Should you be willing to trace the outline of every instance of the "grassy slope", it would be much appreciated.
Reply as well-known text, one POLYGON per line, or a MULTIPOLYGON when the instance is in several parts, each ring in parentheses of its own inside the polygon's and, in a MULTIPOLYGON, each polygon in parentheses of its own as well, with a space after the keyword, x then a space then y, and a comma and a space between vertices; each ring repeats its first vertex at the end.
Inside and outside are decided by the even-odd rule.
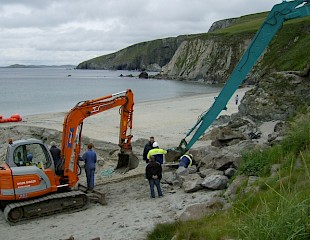
MULTIPOLYGON (((285 22, 283 27, 275 37, 269 46, 268 51, 265 55, 263 61, 263 67, 266 67, 270 69, 276 69, 277 71, 302 70, 310 64, 310 58, 309 51, 305 51, 310 48, 310 36, 309 31, 310 21, 310 17, 303 18, 285 22)), ((220 29, 214 33, 218 34, 229 35, 255 33, 265 19, 268 13, 260 13, 258 14, 250 15, 239 18, 233 26, 224 29, 220 29)))
POLYGON ((300 19, 286 23, 279 33, 275 41, 272 42, 270 46, 270 51, 265 55, 264 60, 264 65, 268 67, 268 64, 273 68, 279 71, 298 70, 302 70, 310 64, 310 56, 309 52, 310 46, 310 33, 309 35, 310 27, 310 17, 300 19))

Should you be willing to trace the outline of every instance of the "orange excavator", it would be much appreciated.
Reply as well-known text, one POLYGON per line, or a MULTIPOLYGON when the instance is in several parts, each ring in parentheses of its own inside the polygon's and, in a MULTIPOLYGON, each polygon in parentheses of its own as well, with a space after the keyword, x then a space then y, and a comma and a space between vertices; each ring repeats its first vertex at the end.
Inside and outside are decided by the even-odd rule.
POLYGON ((86 208, 91 196, 85 192, 80 190, 72 190, 77 185, 79 178, 79 162, 82 136, 83 119, 115 107, 120 106, 120 121, 119 144, 120 149, 118 163, 116 168, 124 168, 128 170, 136 168, 139 164, 139 160, 132 152, 131 140, 133 136, 131 135, 134 101, 131 89, 125 91, 95 99, 80 102, 66 114, 63 125, 61 157, 60 165, 55 166, 52 156, 47 145, 41 140, 33 139, 9 141, 5 162, 0 167, 0 203, 7 221, 14 223, 24 220, 53 214, 59 212, 80 210, 86 208))

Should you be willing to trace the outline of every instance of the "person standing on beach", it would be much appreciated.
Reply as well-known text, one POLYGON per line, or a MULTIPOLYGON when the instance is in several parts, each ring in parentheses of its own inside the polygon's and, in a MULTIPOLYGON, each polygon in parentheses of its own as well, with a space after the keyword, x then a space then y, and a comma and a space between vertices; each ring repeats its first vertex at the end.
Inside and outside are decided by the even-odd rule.
POLYGON ((93 144, 91 143, 89 143, 87 147, 88 149, 83 155, 81 159, 79 159, 85 162, 85 169, 87 181, 87 185, 88 191, 92 192, 94 188, 94 177, 97 159, 97 157, 96 153, 93 149, 93 144))
POLYGON ((56 142, 54 141, 53 140, 50 144, 51 146, 50 150, 54 163, 56 171, 58 167, 60 162, 61 156, 61 150, 56 146, 56 142))
POLYGON ((145 145, 143 153, 143 159, 147 164, 149 161, 148 157, 147 159, 148 152, 152 149, 153 149, 153 146, 152 146, 155 141, 154 137, 150 137, 149 142, 145 145))
POLYGON ((238 105, 239 98, 238 93, 235 97, 235 104, 238 105))
POLYGON ((154 142, 152 146, 153 146, 153 149, 150 150, 147 155, 147 157, 149 160, 151 156, 154 156, 155 157, 155 161, 159 163, 161 165, 163 164, 164 160, 164 155, 167 154, 167 151, 163 149, 161 149, 158 147, 158 143, 156 142, 154 142))
POLYGON ((155 198, 155 195, 154 186, 156 186, 158 194, 159 197, 163 197, 163 195, 160 184, 160 181, 162 177, 162 168, 160 164, 155 161, 155 157, 154 156, 150 156, 149 162, 147 166, 146 167, 145 175, 149 182, 150 190, 151 194, 151 198, 155 198))

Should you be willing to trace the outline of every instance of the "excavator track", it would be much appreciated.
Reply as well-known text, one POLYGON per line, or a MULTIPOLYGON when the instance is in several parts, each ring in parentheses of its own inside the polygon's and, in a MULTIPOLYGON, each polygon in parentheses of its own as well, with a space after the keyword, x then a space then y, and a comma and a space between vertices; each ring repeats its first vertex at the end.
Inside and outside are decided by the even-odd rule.
POLYGON ((81 191, 70 191, 72 192, 57 193, 34 199, 21 202, 17 202, 9 204, 5 207, 4 212, 4 216, 7 221, 11 224, 15 224, 19 222, 27 220, 44 216, 52 215, 52 214, 70 211, 71 212, 80 211, 86 209, 88 205, 89 200, 87 195, 81 191))

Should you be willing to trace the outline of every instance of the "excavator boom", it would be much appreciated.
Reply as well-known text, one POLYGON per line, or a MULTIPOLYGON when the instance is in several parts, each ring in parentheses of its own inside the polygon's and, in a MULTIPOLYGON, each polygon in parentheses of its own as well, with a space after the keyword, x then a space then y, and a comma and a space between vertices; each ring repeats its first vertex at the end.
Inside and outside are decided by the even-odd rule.
POLYGON ((187 152, 215 120, 222 110, 226 107, 227 103, 243 81, 252 68, 278 31, 282 26, 285 21, 292 19, 304 17, 310 15, 310 0, 296 0, 294 1, 285 1, 274 6, 249 45, 247 49, 220 93, 209 110, 201 116, 195 125, 189 130, 184 139, 182 139, 178 147, 174 150, 178 153, 171 155, 175 158, 187 152), (186 141, 186 137, 190 136, 192 133, 193 135, 189 141, 186 141))
POLYGON ((116 168, 127 167, 131 169, 138 167, 138 159, 133 155, 132 150, 131 141, 132 137, 131 132, 132 127, 133 109, 134 102, 132 90, 128 89, 128 90, 114 94, 108 95, 100 98, 80 102, 68 112, 64 119, 62 141, 62 154, 63 164, 62 168, 64 173, 64 176, 69 178, 69 187, 74 186, 78 180, 78 164, 81 146, 81 135, 84 119, 112 108, 120 106, 120 122, 119 143, 120 149, 119 162, 116 168), (125 157, 127 161, 123 161, 125 157))

